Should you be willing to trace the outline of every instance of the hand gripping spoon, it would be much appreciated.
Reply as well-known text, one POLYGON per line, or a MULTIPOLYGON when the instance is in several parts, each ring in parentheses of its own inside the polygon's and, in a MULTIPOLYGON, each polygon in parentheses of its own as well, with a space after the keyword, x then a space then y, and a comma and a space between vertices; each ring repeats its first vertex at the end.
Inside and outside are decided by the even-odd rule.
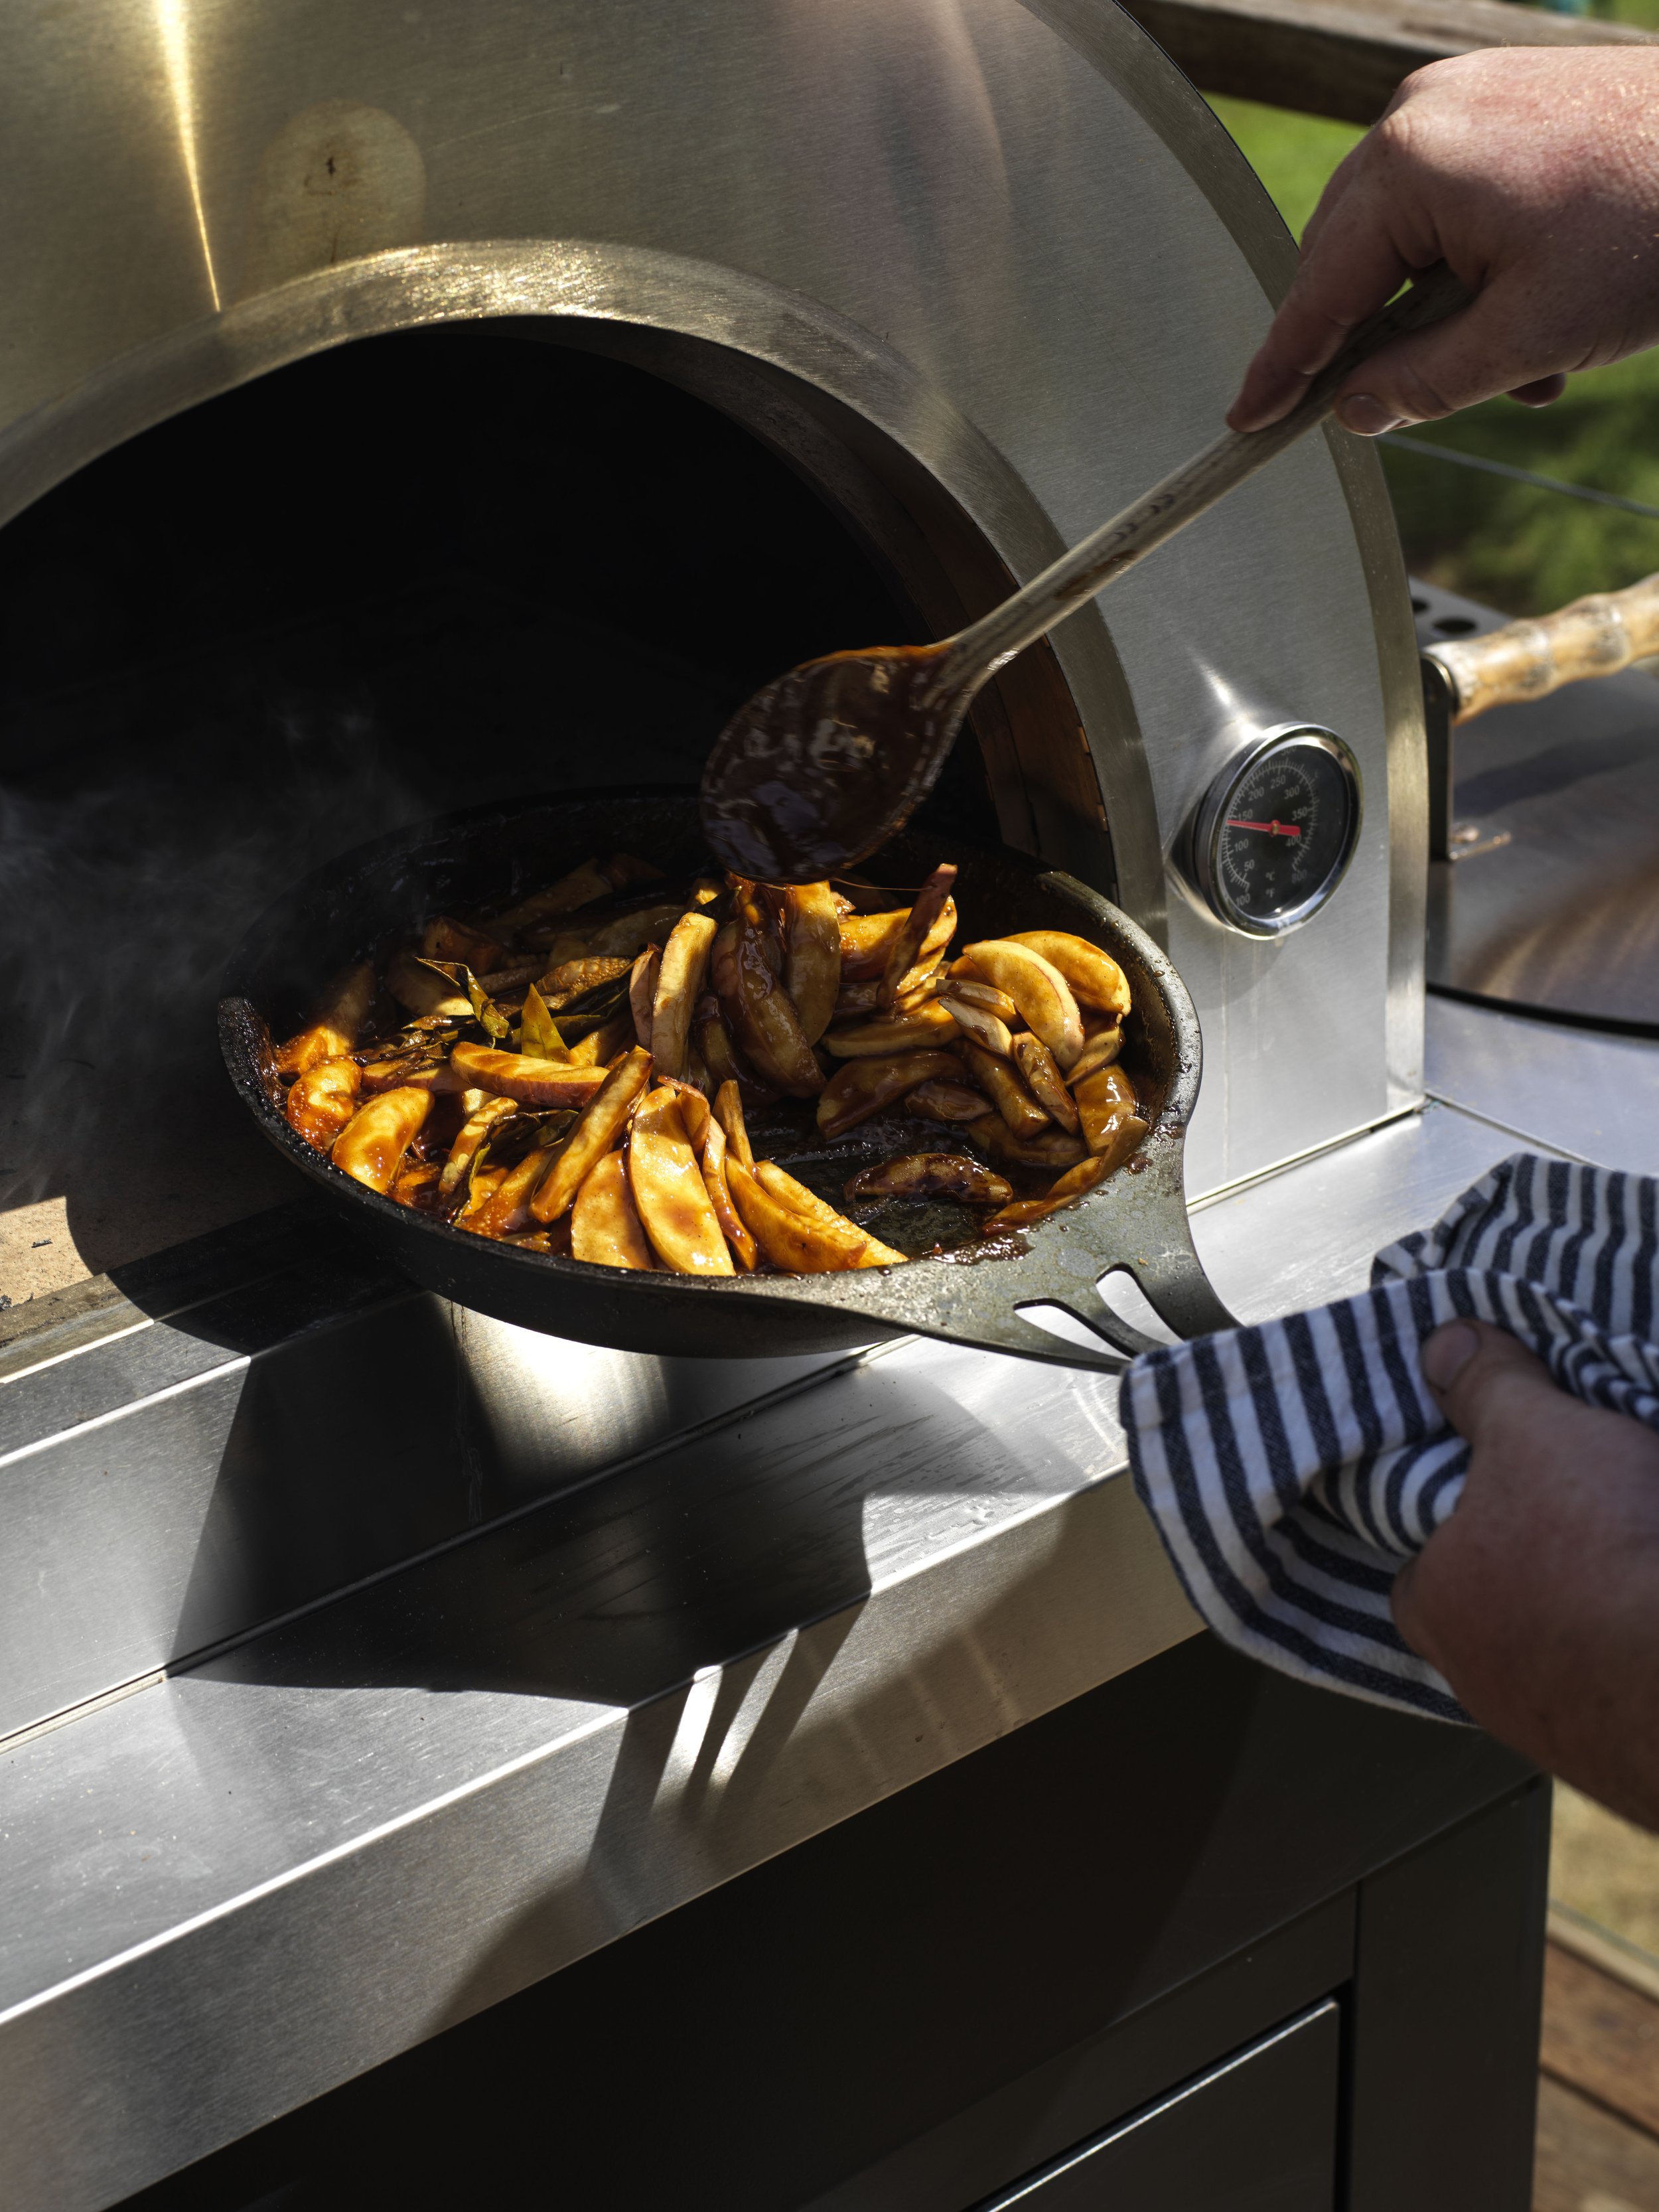
POLYGON ((1437 322, 1468 303, 1470 295, 1443 263, 1356 330, 1292 410, 1274 425, 1247 434, 1227 432, 985 617, 938 644, 844 652, 800 665, 757 693, 725 728, 708 758, 702 784, 702 823, 714 854, 738 875, 777 883, 815 881, 842 872, 877 849, 901 828, 935 781, 975 695, 997 669, 1324 420, 1351 371, 1391 339, 1437 322))

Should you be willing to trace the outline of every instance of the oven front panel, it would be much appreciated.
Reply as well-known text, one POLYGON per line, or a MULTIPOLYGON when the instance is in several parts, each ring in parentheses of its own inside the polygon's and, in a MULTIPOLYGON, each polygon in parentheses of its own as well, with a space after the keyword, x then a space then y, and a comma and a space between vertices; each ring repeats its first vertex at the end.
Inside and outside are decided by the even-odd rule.
MULTIPOLYGON (((1210 437, 1289 258, 1263 195, 1196 95, 1115 8, 994 0, 819 9, 750 1, 692 12, 637 0, 601 9, 507 0, 244 6, 93 0, 19 25, 0 106, 0 279, 12 308, 0 384, 0 510, 8 513, 131 428, 307 349, 444 315, 569 313, 655 321, 770 361, 871 419, 945 485, 1010 574, 1024 577, 1210 437), (641 307, 639 255, 655 270, 656 297, 641 307)), ((1212 1188, 1380 1118, 1412 1090, 1420 1020, 1420 951, 1410 883, 1422 811, 1402 579, 1370 469, 1316 441, 1287 457, 1056 635, 1055 653, 1100 781, 1121 902, 1169 942, 1204 1020, 1211 1073, 1192 1136, 1192 1185, 1212 1188), (1271 948, 1229 936, 1166 892, 1165 860, 1209 778, 1253 727, 1295 718, 1329 725, 1354 748, 1365 785, 1365 832, 1350 879, 1318 923, 1271 948)), ((1054 850, 1059 817, 1079 811, 1073 724, 1020 766, 1036 841, 1054 850)))

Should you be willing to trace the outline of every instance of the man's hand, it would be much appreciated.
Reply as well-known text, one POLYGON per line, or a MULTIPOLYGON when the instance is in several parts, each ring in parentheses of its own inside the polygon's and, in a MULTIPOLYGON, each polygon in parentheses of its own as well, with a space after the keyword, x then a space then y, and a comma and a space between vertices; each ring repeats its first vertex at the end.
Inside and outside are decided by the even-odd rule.
POLYGON ((1471 1714, 1494 1735, 1632 1820, 1659 1830, 1659 1436, 1630 1417, 1587 1406, 1557 1388, 1543 1364, 1501 1329, 1460 1321, 1437 1331, 1424 1346, 1423 1370, 1446 1416, 1473 1445, 1470 1473, 1459 1507, 1395 1580, 1393 1613, 1405 1640, 1440 1670, 1471 1714))
POLYGON ((1395 341, 1347 380, 1336 411, 1347 428, 1371 436, 1401 423, 1437 418, 1501 392, 1534 405, 1559 397, 1567 373, 1611 362, 1659 342, 1659 51, 1634 46, 1607 50, 1493 49, 1435 64, 1406 79, 1383 117, 1334 174, 1305 235, 1299 272, 1227 418, 1234 430, 1258 429, 1285 414, 1356 324, 1385 303, 1413 271, 1443 259, 1476 297, 1470 307, 1425 332, 1395 341))

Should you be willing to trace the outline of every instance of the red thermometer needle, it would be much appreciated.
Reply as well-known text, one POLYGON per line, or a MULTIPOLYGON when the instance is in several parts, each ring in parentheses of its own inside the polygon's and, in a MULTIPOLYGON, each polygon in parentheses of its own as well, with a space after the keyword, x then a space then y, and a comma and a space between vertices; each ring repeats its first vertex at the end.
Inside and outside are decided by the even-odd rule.
POLYGON ((1229 818, 1226 826, 1235 828, 1256 830, 1291 838, 1299 838, 1302 833, 1298 827, 1281 823, 1276 818, 1272 823, 1244 819, 1229 818))

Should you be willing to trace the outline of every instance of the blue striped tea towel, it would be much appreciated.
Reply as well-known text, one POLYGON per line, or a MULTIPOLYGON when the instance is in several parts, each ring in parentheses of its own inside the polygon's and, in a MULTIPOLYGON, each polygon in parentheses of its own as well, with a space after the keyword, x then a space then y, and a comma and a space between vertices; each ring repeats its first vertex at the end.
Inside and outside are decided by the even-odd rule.
POLYGON ((1522 1152, 1505 1160, 1463 1194, 1431 1230, 1407 1237, 1376 1255, 1369 1291, 1306 1313, 1144 1353, 1127 1370, 1121 1402, 1133 1479, 1191 1601, 1211 1628, 1238 1650, 1301 1679, 1420 1715, 1468 1723, 1446 1681, 1399 1638, 1389 1608, 1396 1571, 1457 1506, 1469 1448, 1443 1419, 1420 1373, 1419 1345, 1443 1322, 1473 1316, 1505 1328, 1545 1360, 1561 1388, 1659 1429, 1659 1347, 1652 1341, 1659 1294, 1659 1182, 1522 1152))

